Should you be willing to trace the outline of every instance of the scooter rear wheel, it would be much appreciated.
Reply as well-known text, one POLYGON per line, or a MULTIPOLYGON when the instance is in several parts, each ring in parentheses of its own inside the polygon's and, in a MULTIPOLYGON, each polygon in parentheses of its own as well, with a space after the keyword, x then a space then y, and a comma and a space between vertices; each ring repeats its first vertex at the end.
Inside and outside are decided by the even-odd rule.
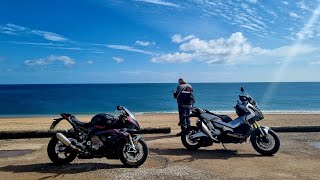
POLYGON ((194 126, 190 126, 182 132, 181 137, 182 144, 189 150, 193 150, 193 151, 197 150, 202 146, 203 142, 204 141, 200 138, 195 139, 191 139, 190 136, 194 134, 200 130, 198 128, 194 126))

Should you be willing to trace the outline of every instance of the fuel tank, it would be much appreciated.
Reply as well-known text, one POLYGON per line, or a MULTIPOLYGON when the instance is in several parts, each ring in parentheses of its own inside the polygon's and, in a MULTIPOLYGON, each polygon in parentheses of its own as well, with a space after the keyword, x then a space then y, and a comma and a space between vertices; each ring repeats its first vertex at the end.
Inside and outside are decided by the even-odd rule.
POLYGON ((116 128, 118 119, 119 118, 115 116, 107 113, 101 113, 96 115, 92 118, 90 123, 95 126, 101 126, 101 128, 103 127, 112 128, 116 128))

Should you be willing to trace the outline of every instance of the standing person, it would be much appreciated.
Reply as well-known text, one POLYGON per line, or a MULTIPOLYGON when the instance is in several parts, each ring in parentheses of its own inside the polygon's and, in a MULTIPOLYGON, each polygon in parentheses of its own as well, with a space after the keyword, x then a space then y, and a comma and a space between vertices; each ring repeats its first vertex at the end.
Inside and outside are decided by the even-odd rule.
POLYGON ((182 131, 188 127, 190 126, 190 120, 189 116, 191 107, 192 107, 195 102, 193 94, 193 90, 191 85, 186 83, 181 77, 178 81, 179 84, 175 92, 174 93, 174 98, 178 99, 177 100, 179 115, 179 122, 178 124, 181 128, 181 132, 176 135, 179 136, 180 136, 182 131))

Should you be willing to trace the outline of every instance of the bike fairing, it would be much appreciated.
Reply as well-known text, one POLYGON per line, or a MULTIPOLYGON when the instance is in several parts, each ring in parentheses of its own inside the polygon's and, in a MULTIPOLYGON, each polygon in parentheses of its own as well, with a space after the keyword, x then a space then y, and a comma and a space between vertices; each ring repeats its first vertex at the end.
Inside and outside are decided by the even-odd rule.
POLYGON ((59 133, 50 140, 48 147, 48 155, 52 162, 59 164, 63 164, 71 162, 75 158, 97 158, 106 157, 109 159, 120 159, 125 166, 130 167, 137 167, 144 163, 148 154, 148 150, 147 146, 140 136, 136 135, 133 133, 141 129, 133 114, 126 108, 121 106, 116 107, 121 113, 118 117, 108 114, 99 114, 93 117, 90 123, 85 123, 78 120, 72 115, 64 113, 61 114, 62 118, 54 119, 50 129, 53 129, 62 120, 66 120, 74 127, 64 134, 59 133), (62 149, 62 153, 69 154, 69 157, 61 158, 57 156, 59 152, 55 152, 57 147, 62 149), (135 154, 142 158, 131 162, 127 157, 131 156, 131 159, 135 157, 135 154), (63 144, 58 145, 60 141, 63 144))

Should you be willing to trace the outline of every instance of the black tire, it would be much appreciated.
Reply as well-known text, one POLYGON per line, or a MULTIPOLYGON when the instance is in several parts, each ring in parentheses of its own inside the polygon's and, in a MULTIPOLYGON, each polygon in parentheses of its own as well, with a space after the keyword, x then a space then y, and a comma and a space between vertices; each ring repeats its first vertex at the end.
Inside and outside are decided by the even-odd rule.
POLYGON ((140 151, 142 150, 143 154, 141 158, 138 160, 134 162, 132 162, 125 156, 127 155, 125 151, 126 151, 126 147, 128 142, 124 141, 119 147, 119 157, 120 161, 124 164, 125 167, 132 168, 136 168, 142 165, 146 160, 148 156, 149 150, 147 146, 147 145, 143 139, 139 139, 137 145, 135 145, 138 151, 140 150, 140 151), (139 147, 137 146, 141 145, 141 147, 139 147), (140 149, 138 148, 142 148, 140 149))
POLYGON ((192 150, 193 151, 197 150, 202 146, 203 142, 204 141, 200 138, 195 142, 193 144, 189 144, 191 143, 189 142, 193 140, 190 140, 189 136, 194 133, 198 131, 199 130, 198 128, 194 126, 191 126, 182 131, 181 138, 182 143, 188 150, 192 150))
MULTIPOLYGON (((58 153, 56 151, 56 147, 58 143, 61 144, 63 143, 59 141, 56 136, 53 136, 49 143, 47 147, 47 153, 50 160, 55 164, 64 165, 62 164, 67 164, 71 162, 77 157, 77 153, 73 151, 71 151, 67 146, 66 148, 68 151, 68 155, 64 158, 59 157, 58 153)), ((60 145, 63 146, 65 145, 60 145)))
POLYGON ((270 135, 271 136, 274 142, 274 143, 273 147, 267 150, 266 149, 262 149, 259 145, 259 141, 261 144, 263 140, 264 139, 260 138, 260 131, 257 131, 251 135, 250 140, 253 147, 256 151, 262 155, 266 156, 270 156, 276 153, 277 153, 280 148, 280 140, 279 138, 274 131, 270 130, 268 132, 268 136, 270 139, 270 135))

